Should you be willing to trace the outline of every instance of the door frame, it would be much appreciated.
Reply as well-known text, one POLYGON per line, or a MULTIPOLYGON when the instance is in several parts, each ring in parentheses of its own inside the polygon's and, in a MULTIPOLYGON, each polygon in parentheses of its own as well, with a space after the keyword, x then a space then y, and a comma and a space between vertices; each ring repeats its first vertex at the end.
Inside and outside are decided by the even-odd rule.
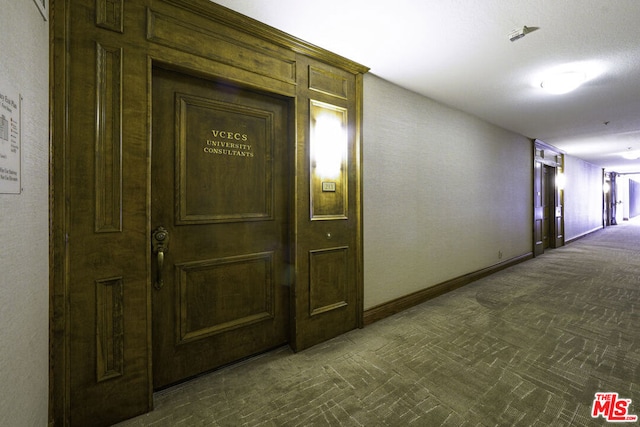
MULTIPOLYGON (((291 346, 298 351, 331 337, 325 334, 309 335, 309 325, 318 330, 323 318, 341 310, 340 304, 328 304, 312 316, 309 302, 314 270, 322 271, 325 260, 335 266, 342 255, 349 257, 349 286, 353 288, 353 298, 348 301, 354 320, 345 330, 363 326, 362 186, 362 95, 363 75, 368 68, 310 44, 206 0, 129 0, 125 3, 117 0, 50 0, 50 315, 49 425, 67 425, 89 416, 106 424, 149 411, 153 406, 153 397, 150 343, 151 319, 151 285, 150 160, 151 74, 154 63, 187 68, 207 77, 227 79, 231 82, 293 99, 291 125, 295 153, 291 172, 296 178, 293 183, 291 229, 295 245, 293 274, 296 279, 292 294, 290 313, 295 319, 290 337, 291 346), (131 98, 132 94, 113 84, 133 85, 147 96, 136 98, 133 106, 121 100, 119 126, 126 120, 138 120, 140 124, 133 133, 120 130, 120 134, 138 146, 136 165, 144 165, 137 173, 148 177, 138 190, 147 205, 136 213, 139 230, 127 230, 131 222, 113 220, 114 225, 101 238, 109 239, 127 232, 138 253, 146 275, 146 285, 138 280, 135 298, 129 298, 132 283, 115 275, 104 278, 83 278, 82 286, 114 289, 118 300, 110 308, 124 311, 131 317, 133 299, 138 304, 135 323, 125 324, 123 334, 130 334, 120 344, 134 340, 137 346, 135 364, 122 366, 93 384, 89 398, 74 385, 80 369, 88 379, 96 375, 95 361, 88 361, 87 367, 78 368, 73 360, 96 357, 78 353, 73 319, 82 298, 73 298, 78 285, 71 248, 78 252, 78 229, 71 219, 79 198, 73 199, 77 176, 71 177, 73 151, 79 146, 76 114, 93 116, 103 89, 97 84, 80 85, 72 71, 81 51, 76 49, 79 42, 84 49, 97 49, 96 69, 82 76, 85 83, 103 72, 110 78, 99 81, 115 94, 131 98), (310 217, 310 206, 309 113, 311 100, 332 104, 348 111, 349 146, 348 199, 350 208, 348 217, 314 221, 310 217), (200 49, 203 43, 192 43, 194 35, 225 46, 227 50, 207 51, 200 49), (236 48, 259 56, 254 65, 237 64, 236 48), (80 90, 86 90, 86 114, 72 103, 80 90), (138 70, 134 80, 123 79, 123 67, 133 67, 138 70), (135 390, 116 381, 135 373, 135 390), (86 40, 80 43, 78 28, 86 29, 86 40), (79 406, 87 407, 79 417, 72 412, 79 406), (105 57, 110 68, 101 70, 105 57), (260 61, 274 61, 275 67, 260 61), (317 264, 309 268, 310 257, 317 264), (128 398, 134 392, 135 402, 128 398)), ((99 131, 85 132, 87 149, 93 152, 99 131)), ((126 197, 132 182, 126 180, 119 187, 126 197)), ((95 344, 96 336, 83 336, 89 347, 95 344)), ((88 186, 92 187, 92 165, 88 165, 88 186)), ((339 317, 329 321, 331 325, 340 324, 339 317)), ((84 194, 90 194, 91 189, 83 189, 84 194)))
POLYGON ((605 228, 613 225, 617 225, 616 213, 618 196, 617 193, 617 184, 616 179, 619 174, 615 172, 608 172, 603 169, 602 171, 603 205, 603 228, 605 228))
POLYGON ((554 213, 549 220, 550 226, 549 247, 554 249, 565 245, 564 229, 564 190, 563 186, 558 184, 562 181, 560 178, 564 173, 564 153, 560 150, 537 139, 533 141, 533 174, 532 179, 533 189, 532 193, 533 197, 533 240, 532 244, 534 257, 544 254, 544 246, 542 237, 543 217, 541 196, 542 197, 546 189, 541 188, 545 185, 543 178, 543 165, 551 167, 553 171, 552 175, 554 194, 554 213))

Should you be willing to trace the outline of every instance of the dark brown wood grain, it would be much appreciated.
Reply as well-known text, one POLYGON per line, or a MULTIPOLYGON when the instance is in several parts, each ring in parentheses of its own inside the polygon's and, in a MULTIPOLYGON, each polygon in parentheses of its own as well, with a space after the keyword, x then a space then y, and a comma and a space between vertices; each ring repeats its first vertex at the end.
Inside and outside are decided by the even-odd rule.
POLYGON ((286 342, 298 351, 362 325, 362 228, 361 165, 362 75, 367 68, 205 0, 51 0, 52 59, 51 288, 51 425, 109 425, 152 409, 153 390, 286 342), (336 193, 322 191, 322 180, 315 176, 310 157, 310 107, 312 100, 345 110, 346 153, 336 193), (172 235, 165 263, 166 287, 159 292, 153 287, 158 267, 151 240, 153 228, 163 225, 172 235), (236 151, 232 155, 204 151, 205 147, 236 151), (213 141, 227 140, 231 145, 207 144, 207 131, 213 141))
MULTIPOLYGON (((288 342, 289 326, 289 243, 290 170, 289 103, 286 99, 156 68, 153 75, 152 189, 152 229, 162 225, 169 232, 170 242, 164 263, 164 286, 152 291, 153 343, 153 382, 156 389, 288 342)), ((153 262, 154 276, 158 265, 153 262)))

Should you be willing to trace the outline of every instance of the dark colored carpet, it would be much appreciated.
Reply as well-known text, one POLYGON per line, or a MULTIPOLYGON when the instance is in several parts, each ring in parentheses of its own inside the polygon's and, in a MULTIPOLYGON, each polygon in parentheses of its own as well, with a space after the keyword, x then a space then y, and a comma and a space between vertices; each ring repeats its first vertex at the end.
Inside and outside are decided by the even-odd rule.
POLYGON ((592 419, 591 410, 595 392, 618 392, 621 398, 633 399, 628 413, 640 415, 640 224, 632 222, 606 229, 386 319, 295 355, 286 347, 155 394, 155 411, 128 421, 122 426, 407 426, 600 426, 608 424, 603 418, 592 419))

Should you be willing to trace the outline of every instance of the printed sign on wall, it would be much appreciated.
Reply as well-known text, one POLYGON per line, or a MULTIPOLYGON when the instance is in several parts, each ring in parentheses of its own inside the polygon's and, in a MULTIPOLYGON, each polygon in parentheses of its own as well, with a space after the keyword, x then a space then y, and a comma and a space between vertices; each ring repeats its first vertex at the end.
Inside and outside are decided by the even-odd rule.
POLYGON ((0 87, 0 193, 20 194, 21 190, 21 137, 20 96, 18 92, 12 89, 5 87, 0 87))

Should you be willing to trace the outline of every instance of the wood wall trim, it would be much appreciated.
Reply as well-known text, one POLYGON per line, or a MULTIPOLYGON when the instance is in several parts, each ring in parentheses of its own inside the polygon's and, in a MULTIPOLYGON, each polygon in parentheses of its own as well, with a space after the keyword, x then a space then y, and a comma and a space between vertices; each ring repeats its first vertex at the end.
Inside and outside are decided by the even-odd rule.
POLYGON ((298 278, 290 291, 308 292, 308 252, 325 250, 328 244, 348 247, 348 265, 341 267, 349 284, 349 295, 339 298, 314 295, 313 317, 309 313, 308 294, 290 307, 301 307, 295 330, 300 339, 290 343, 298 350, 363 325, 362 180, 362 75, 368 68, 206 0, 50 0, 50 254, 50 296, 49 425, 87 424, 108 425, 153 408, 151 266, 151 177, 150 134, 153 68, 157 66, 286 98, 291 143, 290 166, 302 182, 308 182, 309 101, 312 97, 348 109, 349 139, 349 216, 339 221, 310 221, 307 185, 291 184, 292 228, 296 244, 291 244, 292 277, 298 278), (188 42, 203 42, 212 48, 192 47, 188 42), (293 202, 293 196, 304 201, 305 210, 293 202))
POLYGON ((212 20, 276 44, 301 54, 332 64, 356 74, 368 72, 369 68, 353 61, 304 41, 272 27, 220 5, 214 4, 207 0, 162 0, 162 1, 187 10, 195 12, 212 20))
POLYGON ((96 26, 119 33, 124 33, 124 0, 97 0, 96 7, 97 11, 96 16, 96 26))
POLYGON ((203 23, 186 22, 158 11, 149 9, 147 13, 147 40, 192 55, 196 55, 240 69, 265 76, 289 84, 295 84, 296 76, 295 54, 288 50, 281 50, 269 49, 265 46, 260 46, 248 40, 241 42, 226 37, 215 31, 205 27, 203 23), (235 50, 236 54, 230 58, 226 53, 230 50, 235 50), (256 63, 262 64, 256 68, 256 63))
POLYGON ((124 299, 124 284, 122 276, 96 280, 95 304, 96 308, 96 381, 99 382, 124 375, 124 299))
POLYGON ((113 232, 122 232, 122 144, 122 105, 123 76, 122 71, 123 49, 119 47, 113 47, 105 46, 98 42, 96 46, 97 53, 96 64, 97 75, 96 96, 96 111, 100 121, 96 127, 95 150, 95 162, 96 166, 95 181, 95 229, 96 233, 113 232))
POLYGON ((364 311, 364 326, 366 326, 432 299, 502 270, 533 258, 533 252, 528 253, 515 257, 503 262, 438 284, 430 287, 373 307, 364 311))
POLYGON ((356 252, 358 269, 356 278, 357 282, 357 293, 356 297, 357 303, 357 318, 359 328, 364 328, 364 255, 363 250, 364 246, 363 227, 363 175, 362 171, 363 159, 363 137, 362 137, 364 109, 363 103, 364 95, 364 78, 363 74, 356 74, 356 107, 355 116, 356 124, 355 128, 356 153, 356 191, 355 195, 356 199, 356 216, 358 223, 356 230, 357 235, 356 240, 357 248, 356 252))
POLYGON ((66 241, 67 235, 68 211, 65 199, 68 186, 68 178, 64 171, 67 159, 66 144, 69 132, 69 122, 66 107, 68 103, 70 89, 68 66, 70 16, 68 0, 50 0, 49 15, 50 70, 49 99, 50 110, 49 173, 49 210, 50 222, 49 245, 49 326, 50 333, 49 344, 49 426, 62 426, 69 417, 69 403, 70 399, 68 346, 69 342, 69 306, 67 297, 69 284, 66 261, 68 257, 66 241))

